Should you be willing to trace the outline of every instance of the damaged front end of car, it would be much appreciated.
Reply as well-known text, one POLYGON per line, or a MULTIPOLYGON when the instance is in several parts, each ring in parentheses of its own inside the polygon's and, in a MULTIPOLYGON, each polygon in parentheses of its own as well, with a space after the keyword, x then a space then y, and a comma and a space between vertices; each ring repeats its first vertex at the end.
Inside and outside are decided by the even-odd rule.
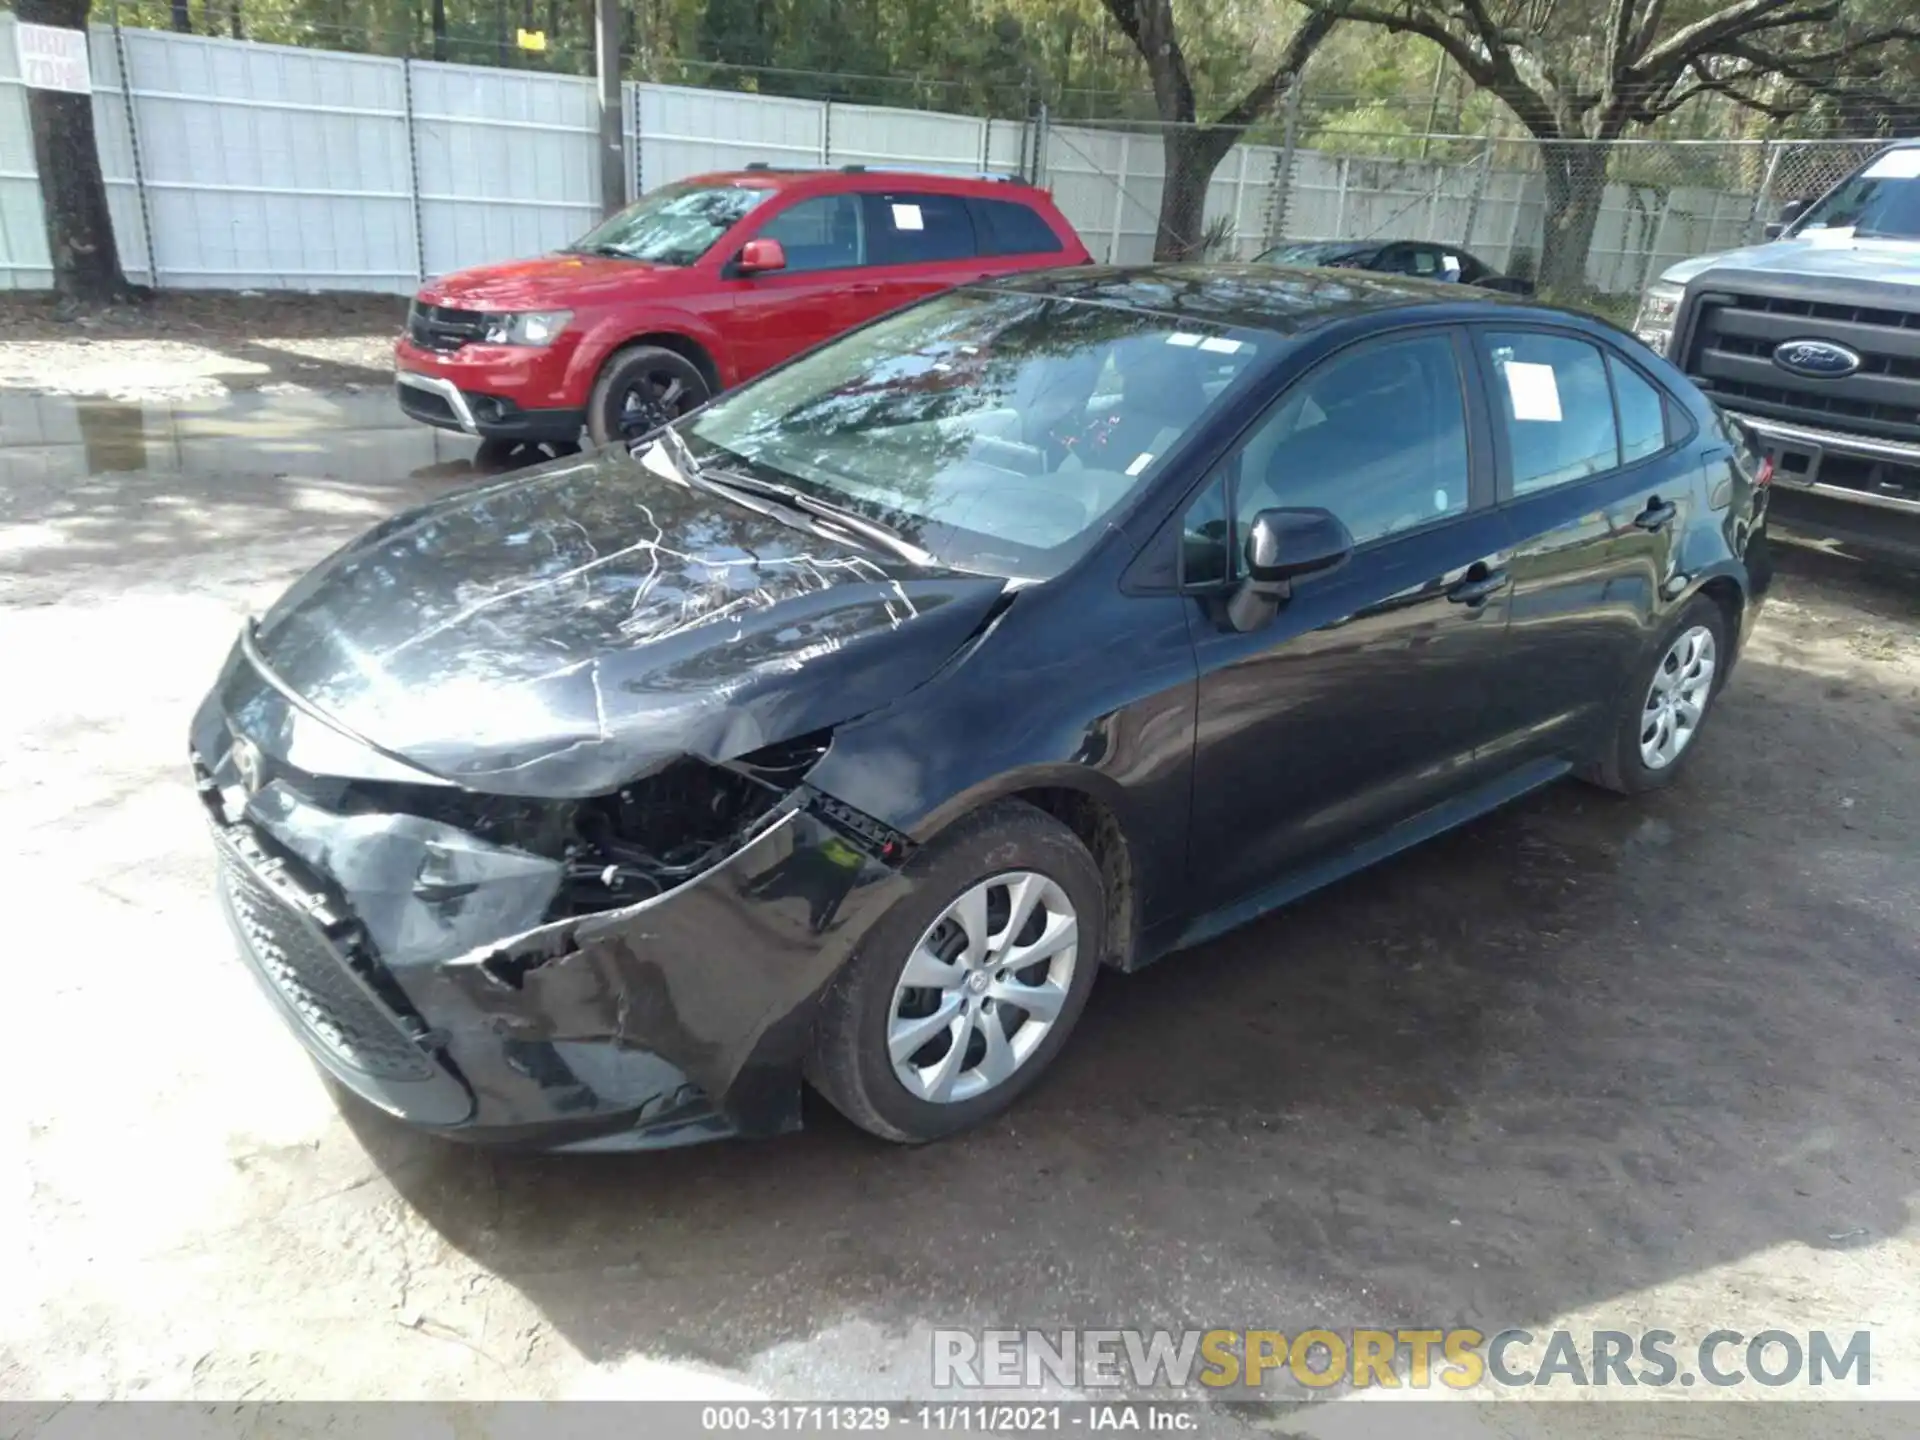
POLYGON ((243 640, 193 723, 193 767, 221 854, 220 894, 246 960, 323 1068, 365 1099, 415 1124, 459 1138, 585 1149, 665 1146, 731 1134, 774 1134, 799 1124, 799 1081, 817 999, 872 921, 904 891, 908 840, 808 786, 805 777, 832 737, 818 730, 720 762, 683 754, 606 794, 557 800, 480 792, 418 769, 336 724, 281 686, 243 640))

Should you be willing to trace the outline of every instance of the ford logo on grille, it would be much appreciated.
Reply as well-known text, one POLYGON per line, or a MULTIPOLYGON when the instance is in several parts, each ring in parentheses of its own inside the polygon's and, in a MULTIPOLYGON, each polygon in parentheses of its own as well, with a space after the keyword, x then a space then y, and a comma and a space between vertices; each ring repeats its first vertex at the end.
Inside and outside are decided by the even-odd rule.
POLYGON ((1774 364, 1792 373, 1813 378, 1841 378, 1852 374, 1860 368, 1862 361, 1858 353, 1843 345, 1818 339, 1798 339, 1783 342, 1773 350, 1774 364))

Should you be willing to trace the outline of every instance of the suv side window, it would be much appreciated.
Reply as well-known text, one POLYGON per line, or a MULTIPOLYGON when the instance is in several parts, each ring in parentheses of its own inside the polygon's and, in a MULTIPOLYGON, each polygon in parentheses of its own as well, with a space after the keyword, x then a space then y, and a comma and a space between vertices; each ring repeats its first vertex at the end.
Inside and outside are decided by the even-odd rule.
POLYGON ((861 213, 856 197, 844 194, 808 198, 771 217, 758 232, 758 237, 780 242, 787 256, 786 274, 855 267, 864 263, 865 249, 861 213))
POLYGON ((977 252, 973 225, 964 196, 924 193, 869 194, 862 197, 865 207, 870 263, 877 265, 920 263, 973 257, 977 252))
POLYGON ((1507 437, 1513 495, 1520 496, 1583 479, 1620 465, 1620 449, 1606 364, 1597 345, 1567 336, 1540 332, 1488 330, 1479 334, 1495 409, 1507 437))
MULTIPOLYGON (((1342 519, 1358 545, 1467 511, 1469 500, 1469 458, 1461 377, 1450 333, 1430 331, 1364 343, 1332 356, 1288 389, 1229 460, 1237 476, 1234 533, 1245 534, 1258 511, 1278 507, 1323 507, 1342 519)), ((1191 533, 1205 534, 1204 516, 1192 516, 1186 526, 1191 533)))
POLYGON ((972 199, 971 203, 982 254, 1005 255, 1056 253, 1064 248, 1059 237, 1041 216, 1025 204, 1002 200, 972 199))

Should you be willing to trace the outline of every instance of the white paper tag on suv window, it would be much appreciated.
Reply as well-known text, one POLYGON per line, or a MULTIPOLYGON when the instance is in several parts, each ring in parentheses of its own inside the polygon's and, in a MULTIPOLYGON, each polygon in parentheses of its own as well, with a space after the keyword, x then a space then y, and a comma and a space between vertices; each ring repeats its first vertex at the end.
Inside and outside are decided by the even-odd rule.
POLYGON ((1863 178, 1886 179, 1905 179, 1920 178, 1920 148, 1909 148, 1890 152, 1876 159, 1863 173, 1863 178))
POLYGON ((1558 422, 1563 418, 1554 372, 1551 365, 1508 360, 1502 368, 1509 391, 1513 414, 1516 420, 1558 422))
POLYGON ((1237 354, 1242 347, 1239 341, 1222 337, 1209 337, 1201 341, 1199 348, 1207 352, 1226 354, 1237 354))
POLYGON ((925 229, 921 209, 917 204, 894 203, 890 206, 895 229, 919 231, 925 229))
POLYGON ((1128 477, 1137 477, 1152 461, 1154 457, 1151 452, 1141 452, 1127 468, 1125 472, 1128 477))

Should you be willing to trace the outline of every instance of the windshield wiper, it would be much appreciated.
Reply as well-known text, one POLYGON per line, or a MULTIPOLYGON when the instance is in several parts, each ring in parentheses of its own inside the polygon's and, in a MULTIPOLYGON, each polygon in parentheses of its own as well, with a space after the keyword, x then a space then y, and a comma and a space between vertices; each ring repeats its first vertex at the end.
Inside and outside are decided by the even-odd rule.
POLYGON ((933 554, 914 544, 896 530, 847 508, 832 504, 795 488, 730 471, 722 475, 700 474, 708 482, 763 496, 825 520, 853 534, 889 549, 900 558, 919 566, 930 567, 938 563, 933 554))

